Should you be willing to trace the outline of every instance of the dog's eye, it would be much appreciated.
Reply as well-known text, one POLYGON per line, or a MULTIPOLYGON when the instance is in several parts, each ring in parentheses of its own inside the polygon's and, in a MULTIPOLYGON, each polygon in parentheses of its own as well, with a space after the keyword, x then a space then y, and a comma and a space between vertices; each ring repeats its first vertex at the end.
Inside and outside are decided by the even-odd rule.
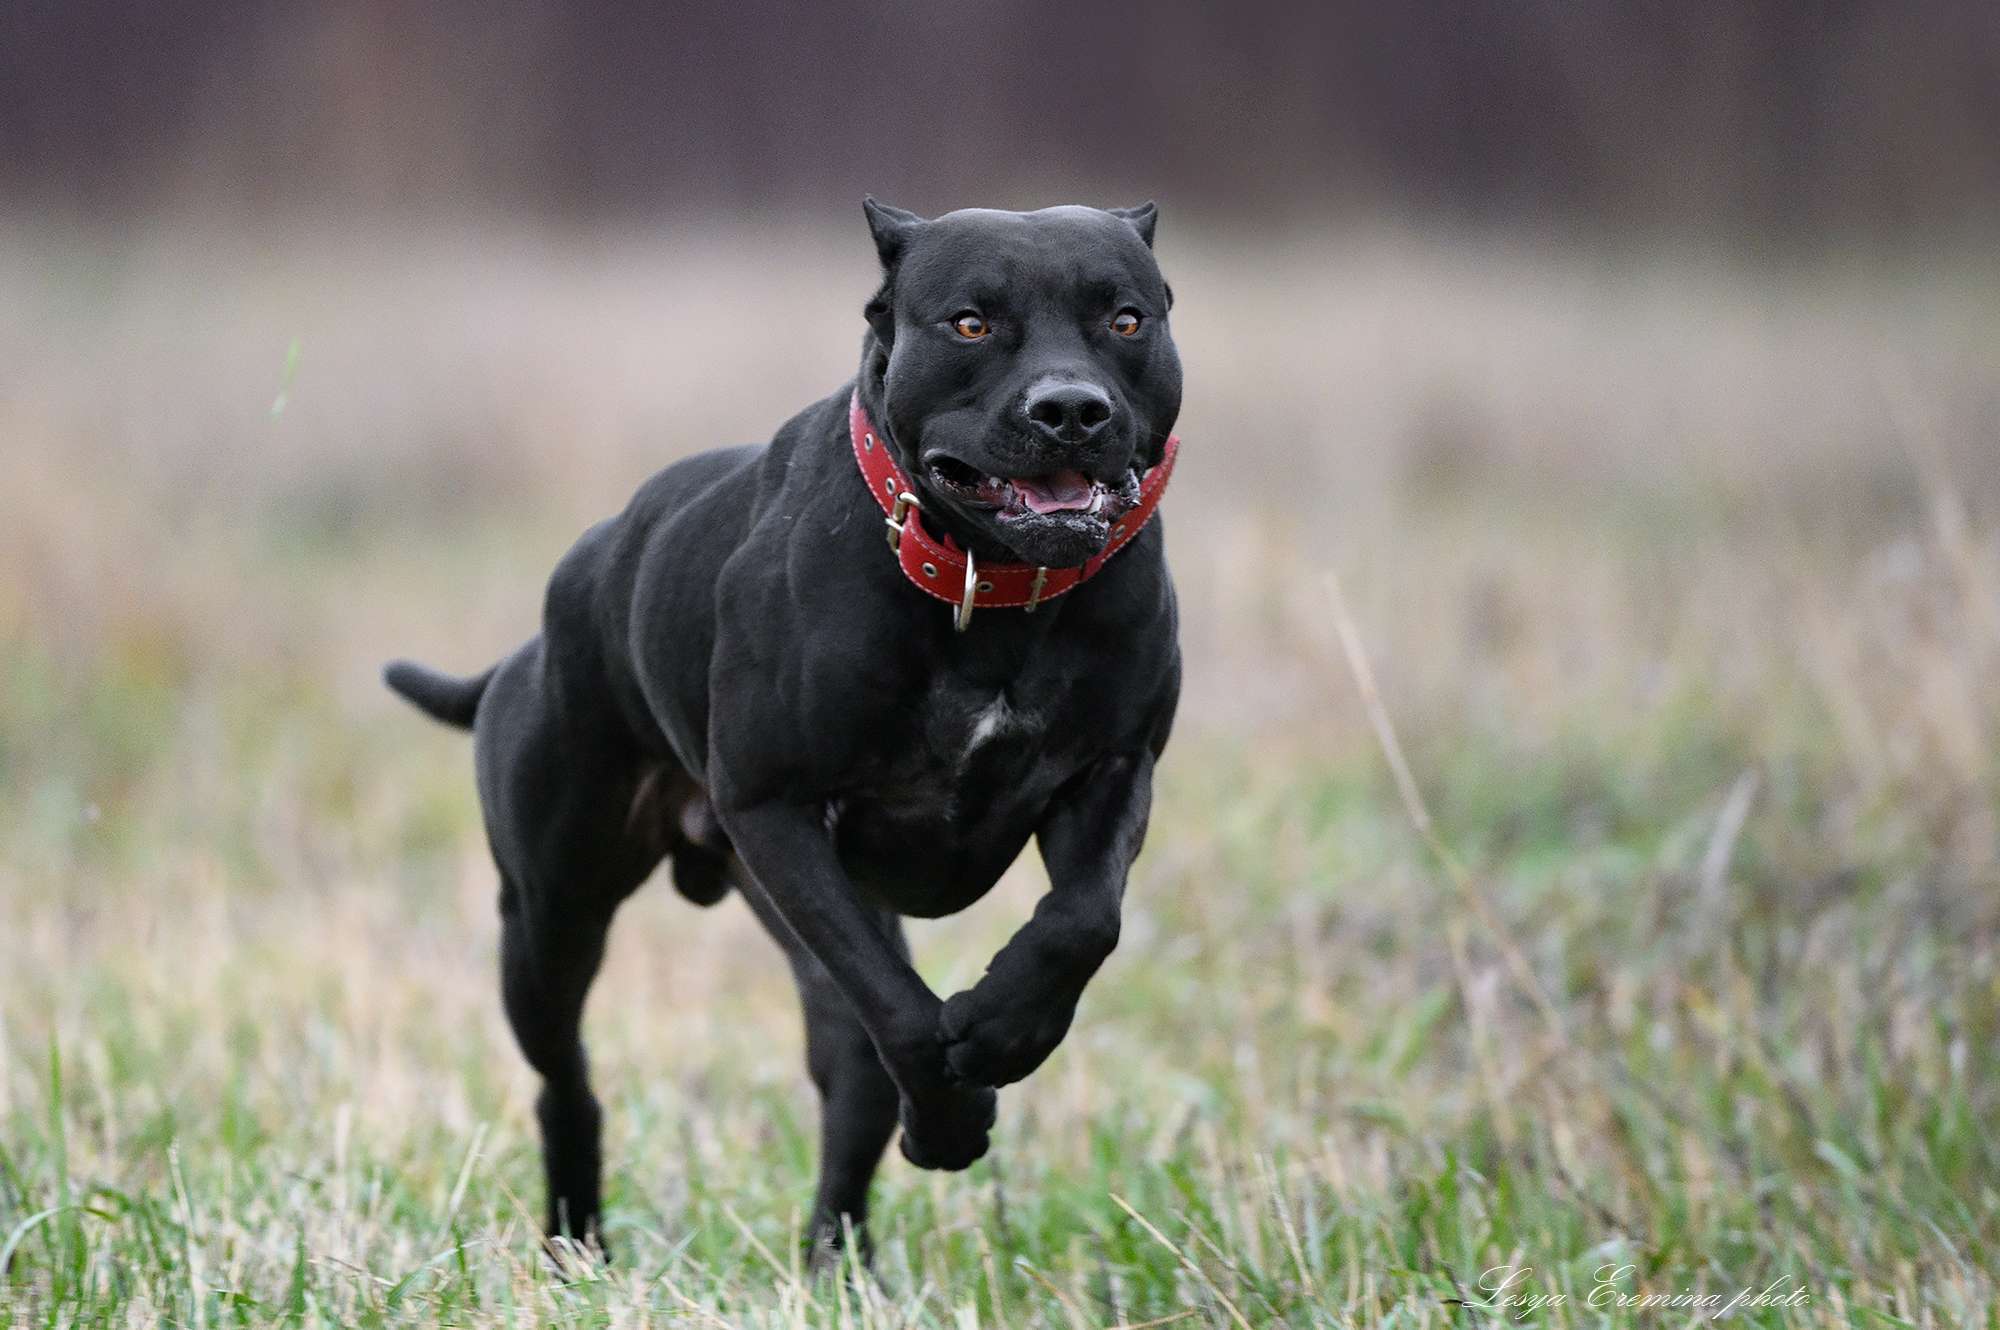
POLYGON ((1142 325, 1142 316, 1135 310, 1129 308, 1120 311, 1111 319, 1110 328, 1121 337, 1132 337, 1138 333, 1142 325))
POLYGON ((953 330, 961 337, 967 340, 979 340, 988 336, 991 330, 990 326, 983 317, 973 311, 965 311, 956 316, 952 323, 953 330))

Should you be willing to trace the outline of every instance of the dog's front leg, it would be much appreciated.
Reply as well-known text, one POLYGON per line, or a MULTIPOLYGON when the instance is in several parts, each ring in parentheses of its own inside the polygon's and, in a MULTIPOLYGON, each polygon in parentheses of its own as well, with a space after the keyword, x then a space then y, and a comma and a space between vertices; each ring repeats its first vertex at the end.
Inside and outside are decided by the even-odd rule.
POLYGON ((900 1094, 901 1149, 920 1168, 964 1169, 986 1153, 997 1103, 992 1089, 958 1084, 945 1064, 938 997, 870 919, 839 862, 821 813, 810 806, 772 802, 718 810, 736 851, 754 878, 754 885, 804 947, 821 963, 860 1019, 900 1094))
POLYGON ((1143 841, 1150 808, 1153 754, 1144 752, 1101 760, 1058 793, 1037 836, 1051 885, 1030 919, 994 957, 981 981, 943 1004, 942 1027, 949 1066, 961 1082, 998 1087, 1025 1078, 1051 1054, 1067 1032, 1084 987, 1118 942, 1123 891, 1130 867, 1143 841))

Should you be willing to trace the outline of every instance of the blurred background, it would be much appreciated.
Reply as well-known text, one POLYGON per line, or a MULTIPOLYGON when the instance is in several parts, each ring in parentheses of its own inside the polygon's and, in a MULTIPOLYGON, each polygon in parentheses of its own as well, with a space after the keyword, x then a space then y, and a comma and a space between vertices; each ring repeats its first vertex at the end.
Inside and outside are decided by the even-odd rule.
POLYGON ((358 211, 498 209, 515 219, 818 218, 865 188, 934 208, 1157 193, 1213 225, 1311 226, 1387 208, 1533 226, 1594 224, 1648 237, 1688 229, 1791 247, 1853 236, 1905 249, 1919 232, 1974 236, 2000 200, 1994 13, 1976 0, 1921 0, 1913 5, 1725 0, 1691 16, 1675 6, 1497 2, 1444 5, 1069 5, 1043 0, 977 6, 603 3, 582 10, 525 0, 324 6, 194 3, 163 10, 83 0, 10 7, 3 60, 8 136, 0 154, 11 193, 88 209, 155 209, 173 200, 206 213, 340 205, 358 211))
MULTIPOLYGON (((46 1298, 193 1300, 286 1285, 305 1251, 322 1305, 351 1316, 458 1221, 512 1262, 426 1275, 440 1299, 528 1278, 532 1090, 491 995, 491 887, 462 741, 393 706, 374 673, 393 654, 471 670, 532 633, 553 560, 655 468, 696 449, 759 438, 852 374, 876 267, 858 207, 865 192, 918 211, 1155 200, 1188 384, 1182 467, 1164 512, 1184 610, 1189 686, 1124 944, 1055 1062, 1002 1104, 1017 1250, 1108 1321, 1188 1305, 1371 1316, 1509 1241, 1644 1250, 1663 1280, 1797 1272, 1908 1316, 1992 1314, 2000 1013, 2000 8, 1975 0, 1864 2, 974 5, 268 4, 0 3, 0 1141, 0 1231, 75 1189, 107 1215, 22 1245, 8 1288, 46 1298), (1471 873, 1458 879, 1413 834, 1337 637, 1333 573, 1439 835, 1471 873), (1105 1204, 1109 1189, 1217 1238, 1206 1285, 1105 1204), (144 1238, 148 1215, 182 1226, 209 1282, 144 1238), (1465 1179, 1533 1185, 1411 1202, 1411 1178, 1465 1179), (1403 1284, 1343 1284, 1352 1263, 1403 1270, 1403 1284)), ((736 901, 706 918, 658 891, 627 908, 592 1015, 626 1241, 715 1306, 746 1298, 744 1232, 776 1245, 808 1175, 811 1113, 785 971, 736 901)), ((976 1254, 1000 1175, 944 1183, 890 1169, 884 1231, 946 1310, 975 1285, 1028 1323, 1068 1305, 976 1254)), ((918 931, 927 976, 944 992, 968 985, 1037 892, 1034 863, 968 916, 918 931)))

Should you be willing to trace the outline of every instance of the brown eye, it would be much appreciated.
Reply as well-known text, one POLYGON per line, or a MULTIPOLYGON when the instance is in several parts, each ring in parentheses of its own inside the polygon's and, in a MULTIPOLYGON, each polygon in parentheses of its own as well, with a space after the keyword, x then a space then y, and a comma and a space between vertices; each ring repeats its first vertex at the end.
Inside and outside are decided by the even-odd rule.
POLYGON ((990 332, 990 325, 977 313, 967 311, 956 316, 952 324, 954 331, 961 337, 968 340, 979 340, 985 338, 990 332))
POLYGON ((1123 337, 1132 337, 1138 333, 1142 324, 1142 318, 1136 310, 1127 309, 1121 311, 1111 320, 1110 327, 1114 332, 1123 337))

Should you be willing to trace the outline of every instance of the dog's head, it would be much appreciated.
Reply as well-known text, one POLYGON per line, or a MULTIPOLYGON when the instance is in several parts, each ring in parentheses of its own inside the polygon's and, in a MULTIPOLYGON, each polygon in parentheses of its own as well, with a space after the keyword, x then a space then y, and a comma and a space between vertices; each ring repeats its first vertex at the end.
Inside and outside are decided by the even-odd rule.
POLYGON ((1181 369, 1167 320, 1172 298, 1152 253, 1155 205, 1109 211, 1073 206, 1023 213, 972 209, 928 219, 869 200, 863 205, 885 271, 881 288, 865 310, 872 331, 863 368, 865 396, 913 483, 926 516, 1030 563, 1062 568, 1081 564, 1105 548, 1112 524, 1138 501, 1140 475, 1160 460, 1181 402, 1181 369))

